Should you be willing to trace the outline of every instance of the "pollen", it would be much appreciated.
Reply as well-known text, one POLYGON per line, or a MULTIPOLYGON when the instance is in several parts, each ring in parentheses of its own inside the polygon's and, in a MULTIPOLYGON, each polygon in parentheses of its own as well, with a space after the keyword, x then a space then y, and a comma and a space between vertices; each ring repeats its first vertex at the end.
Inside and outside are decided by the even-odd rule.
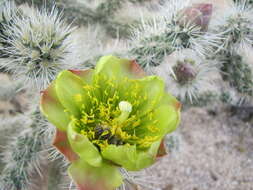
POLYGON ((143 148, 147 148, 151 146, 151 144, 152 144, 160 138, 157 136, 145 136, 145 137, 139 140, 139 142, 138 142, 140 147, 143 148))
POLYGON ((160 131, 158 127, 151 125, 147 127, 149 131, 153 133, 158 132, 160 131))

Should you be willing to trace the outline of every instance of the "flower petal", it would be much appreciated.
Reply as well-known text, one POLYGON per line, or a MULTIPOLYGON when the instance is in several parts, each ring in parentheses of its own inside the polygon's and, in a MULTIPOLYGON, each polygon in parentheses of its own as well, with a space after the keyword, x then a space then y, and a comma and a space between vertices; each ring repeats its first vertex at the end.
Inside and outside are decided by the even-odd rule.
POLYGON ((139 116, 145 115, 145 114, 149 112, 157 106, 161 100, 163 96, 164 92, 165 85, 163 80, 156 76, 149 76, 138 80, 141 91, 140 95, 141 95, 146 98, 141 100, 141 105, 137 108, 140 114, 139 116))
POLYGON ((88 164, 88 163, 81 159, 79 159, 79 160, 71 164, 68 170, 69 175, 70 175, 77 185, 79 189, 80 190, 112 190, 121 185, 123 181, 121 176, 118 170, 118 168, 110 164, 103 162, 101 166, 99 167, 95 167, 88 164))
POLYGON ((178 112, 180 112, 182 104, 181 106, 181 104, 175 97, 168 93, 165 93, 160 103, 160 105, 166 104, 171 106, 175 108, 174 109, 178 112))
POLYGON ((146 76, 146 74, 139 64, 136 64, 138 63, 134 60, 130 62, 129 69, 135 76, 142 77, 146 76))
POLYGON ((117 78, 117 80, 119 80, 125 77, 133 78, 137 78, 142 77, 145 75, 144 71, 137 65, 135 61, 133 61, 126 59, 121 59, 117 57, 110 55, 108 56, 103 56, 98 62, 95 69, 95 74, 99 74, 107 76, 109 78, 117 78))
POLYGON ((112 162, 121 166, 128 170, 133 171, 137 171, 145 168, 149 166, 154 163, 155 159, 158 149, 159 149, 160 141, 156 141, 158 142, 153 143, 149 149, 145 150, 137 150, 136 146, 132 145, 124 145, 122 146, 110 145, 104 149, 102 151, 103 158, 112 161, 112 162))
POLYGON ((160 144, 156 157, 156 158, 160 158, 166 155, 167 154, 165 146, 164 139, 163 139, 160 144))
POLYGON ((159 132, 162 137, 168 133, 169 133, 173 131, 177 128, 180 118, 179 112, 174 109, 175 108, 169 105, 163 105, 156 109, 155 108, 154 114, 154 118, 159 121, 155 124, 158 126, 159 126, 160 132, 159 132))
POLYGON ((67 133, 59 130, 57 129, 55 136, 55 138, 53 142, 53 144, 67 159, 72 162, 73 161, 77 160, 79 158, 77 154, 74 152, 73 151, 70 145, 67 137, 67 133))
POLYGON ((67 130, 68 135, 68 139, 72 148, 74 152, 78 154, 81 159, 84 160, 91 165, 94 166, 98 167, 99 166, 102 164, 102 158, 98 150, 89 140, 86 136, 82 135, 76 131, 77 129, 73 122, 72 121, 68 127, 68 132, 67 130))
POLYGON ((76 117, 80 117, 80 111, 81 105, 85 105, 87 100, 85 96, 86 96, 86 92, 84 88, 83 88, 85 84, 78 76, 69 71, 64 70, 57 77, 55 86, 57 95, 61 103, 66 109, 66 110, 72 114, 76 117))
POLYGON ((68 70, 79 77, 84 81, 82 82, 89 83, 89 85, 92 81, 92 78, 94 71, 95 70, 89 69, 85 70, 68 70))
POLYGON ((49 121, 53 124, 59 129, 65 132, 70 121, 69 116, 66 112, 64 112, 65 109, 60 102, 57 96, 55 88, 55 81, 51 83, 51 84, 47 89, 42 92, 40 107, 40 108, 42 112, 49 121))
POLYGON ((140 138, 145 138, 145 136, 157 137, 157 138, 161 139, 167 134, 175 130, 177 127, 180 121, 180 103, 172 96, 168 94, 165 94, 162 99, 162 100, 159 104, 153 111, 149 113, 149 116, 142 119, 141 122, 142 123, 140 127, 136 128, 135 133, 136 131, 136 136, 140 138))
POLYGON ((168 127, 168 129, 167 133, 169 133, 175 130, 179 124, 180 123, 181 115, 180 110, 181 112, 181 104, 175 97, 168 93, 165 93, 160 103, 160 105, 168 105, 168 106, 174 114, 173 115, 175 116, 174 121, 172 121, 168 127), (175 111, 172 111, 173 110, 175 111))

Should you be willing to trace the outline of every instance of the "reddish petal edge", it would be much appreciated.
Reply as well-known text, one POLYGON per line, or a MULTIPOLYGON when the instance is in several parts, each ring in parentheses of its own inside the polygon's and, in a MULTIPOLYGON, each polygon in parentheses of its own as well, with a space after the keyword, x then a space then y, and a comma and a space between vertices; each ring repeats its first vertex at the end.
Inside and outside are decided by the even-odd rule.
POLYGON ((177 111, 181 110, 182 106, 182 105, 178 100, 175 104, 175 107, 177 111))
POLYGON ((53 143, 53 144, 67 159, 71 162, 75 161, 79 159, 78 155, 72 151, 70 144, 69 144, 66 132, 61 131, 57 129, 56 132, 55 137, 53 143))
POLYGON ((85 69, 87 70, 68 70, 71 72, 76 75, 77 75, 82 78, 83 77, 87 75, 90 71, 90 69, 85 69))
POLYGON ((93 71, 92 69, 88 69, 84 70, 68 70, 79 77, 86 83, 88 83, 86 82, 90 83, 92 79, 93 71))
POLYGON ((146 74, 139 64, 135 61, 137 60, 132 60, 130 63, 130 71, 138 77, 142 77, 146 76, 146 74))
POLYGON ((167 153, 165 147, 164 139, 163 139, 158 150, 156 157, 158 159, 166 155, 167 153))

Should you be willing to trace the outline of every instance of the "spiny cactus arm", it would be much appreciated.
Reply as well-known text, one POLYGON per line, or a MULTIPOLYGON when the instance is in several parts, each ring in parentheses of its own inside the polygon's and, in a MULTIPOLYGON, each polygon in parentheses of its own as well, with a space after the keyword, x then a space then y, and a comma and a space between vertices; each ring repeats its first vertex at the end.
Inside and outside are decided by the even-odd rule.
POLYGON ((219 49, 221 41, 221 35, 206 31, 212 12, 212 4, 202 4, 190 5, 186 3, 189 1, 177 1, 173 0, 172 3, 167 5, 168 9, 163 10, 163 15, 158 16, 151 21, 143 21, 141 26, 133 30, 130 45, 129 54, 136 58, 139 64, 144 68, 148 70, 150 68, 155 67, 163 63, 166 56, 171 54, 177 51, 181 51, 186 49, 190 49, 203 57, 210 54, 213 49, 219 49), (178 8, 173 9, 174 7, 178 8))
POLYGON ((180 20, 181 23, 189 22, 189 21, 201 27, 202 30, 206 31, 210 22, 213 10, 213 6, 212 4, 204 3, 200 3, 198 4, 194 4, 190 7, 183 9, 180 14, 182 15, 182 18, 180 20))
POLYGON ((23 122, 19 127, 23 126, 22 131, 17 134, 14 133, 5 146, 5 151, 1 154, 2 156, 1 160, 5 165, 3 171, 1 171, 0 183, 3 190, 27 190, 31 188, 34 184, 36 180, 30 177, 33 175, 42 176, 42 167, 47 161, 47 151, 43 150, 47 149, 50 141, 50 133, 46 133, 45 126, 47 126, 47 122, 42 118, 38 111, 33 111, 27 115, 27 122, 23 122))
POLYGON ((69 22, 73 23, 73 22, 78 25, 99 24, 103 25, 105 28, 108 34, 114 38, 118 37, 119 36, 126 37, 124 36, 129 36, 130 33, 129 26, 133 24, 134 23, 125 24, 119 23, 121 22, 114 21, 114 15, 123 5, 124 0, 112 0, 104 2, 100 4, 95 8, 94 9, 87 6, 83 3, 76 2, 76 1, 72 2, 68 2, 68 0, 65 0, 65 1, 57 3, 58 7, 62 8, 64 12, 65 15, 69 21, 69 22))
POLYGON ((231 86, 232 87, 236 89, 239 93, 246 94, 250 96, 253 96, 253 70, 251 66, 246 62, 245 61, 241 55, 229 53, 223 56, 227 56, 226 57, 223 63, 223 65, 221 69, 223 71, 222 74, 224 80, 229 82, 231 86))
POLYGON ((92 23, 96 22, 96 12, 90 8, 79 2, 75 1, 64 0, 62 1, 57 1, 56 4, 60 9, 64 10, 64 15, 69 22, 72 23, 74 22, 75 24, 80 25, 87 25, 88 23, 92 23))
POLYGON ((56 8, 52 8, 51 11, 44 9, 40 10, 29 8, 31 10, 21 17, 17 16, 13 17, 12 26, 5 26, 5 32, 9 35, 9 39, 1 38, 4 42, 8 42, 10 45, 2 50, 11 56, 3 65, 5 67, 13 74, 13 77, 20 78, 25 81, 24 84, 32 86, 37 89, 40 90, 44 89, 60 70, 65 69, 70 66, 68 59, 73 52, 72 45, 73 45, 70 40, 70 36, 73 30, 70 26, 63 21, 61 13, 56 8))
POLYGON ((29 188, 30 184, 30 175, 36 171, 40 175, 41 171, 40 170, 40 164, 43 159, 41 152, 43 149, 42 141, 39 139, 41 134, 29 129, 25 131, 20 135, 14 138, 11 142, 7 148, 5 152, 5 158, 3 158, 3 162, 6 164, 2 173, 1 178, 2 188, 5 190, 10 190, 8 189, 15 190, 23 189, 25 190, 29 188))
POLYGON ((122 7, 122 5, 125 0, 107 0, 109 1, 102 2, 96 9, 96 11, 99 15, 104 16, 110 17, 110 16, 114 15, 114 14, 118 9, 122 7))
POLYGON ((6 141, 8 141, 9 136, 13 135, 11 134, 16 134, 16 133, 21 131, 21 129, 22 128, 18 127, 24 124, 28 122, 26 121, 30 119, 23 115, 19 115, 12 118, 8 118, 2 119, 1 117, 0 128, 0 147, 4 147, 6 143, 6 141))
POLYGON ((15 82, 9 82, 8 84, 4 84, 0 85, 0 100, 5 100, 5 101, 15 98, 15 96, 19 93, 22 86, 23 85, 19 82, 21 81, 17 81, 15 82))

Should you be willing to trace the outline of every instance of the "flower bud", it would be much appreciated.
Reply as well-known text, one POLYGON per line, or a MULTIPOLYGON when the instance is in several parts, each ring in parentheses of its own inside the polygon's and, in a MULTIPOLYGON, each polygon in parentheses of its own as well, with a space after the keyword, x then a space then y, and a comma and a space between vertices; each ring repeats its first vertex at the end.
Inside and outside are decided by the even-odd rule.
POLYGON ((211 18, 212 12, 212 6, 211 4, 207 4, 199 3, 201 4, 196 4, 188 8, 184 9, 181 13, 181 18, 179 19, 179 23, 183 25, 189 22, 201 27, 202 32, 203 31, 206 31, 211 18))

